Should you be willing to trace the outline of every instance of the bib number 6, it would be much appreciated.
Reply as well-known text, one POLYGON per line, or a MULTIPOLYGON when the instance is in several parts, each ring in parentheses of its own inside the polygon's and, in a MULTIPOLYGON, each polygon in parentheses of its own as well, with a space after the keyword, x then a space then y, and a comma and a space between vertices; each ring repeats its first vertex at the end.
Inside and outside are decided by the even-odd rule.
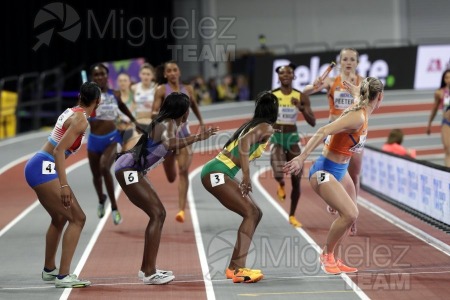
POLYGON ((125 171, 124 174, 124 178, 126 185, 128 185, 133 184, 138 182, 138 172, 136 171, 125 171))

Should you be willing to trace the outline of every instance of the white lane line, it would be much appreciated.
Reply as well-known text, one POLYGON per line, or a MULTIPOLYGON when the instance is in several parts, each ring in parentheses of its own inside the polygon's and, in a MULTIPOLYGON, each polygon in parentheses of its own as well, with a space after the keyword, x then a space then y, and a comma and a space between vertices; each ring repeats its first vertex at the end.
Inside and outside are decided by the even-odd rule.
POLYGON ((48 136, 50 131, 42 131, 44 132, 31 133, 24 135, 23 135, 16 137, 9 138, 0 142, 0 147, 6 146, 12 144, 36 138, 40 138, 39 139, 45 136, 48 136))
MULTIPOLYGON (((29 213, 40 204, 38 200, 36 200, 20 214, 3 228, 0 232, 0 237, 3 235, 15 225, 19 222, 29 213)), ((66 169, 66 173, 68 174, 77 168, 86 163, 87 163, 87 158, 83 159, 76 163, 70 166, 66 169)), ((21 158, 17 160, 21 160, 23 158, 21 158)))
MULTIPOLYGON (((204 278, 204 282, 206 291, 206 295, 208 300, 214 300, 216 299, 213 286, 212 281, 210 277, 208 264, 206 256, 205 249, 203 242, 198 216, 196 209, 196 206, 192 189, 192 185, 190 184, 188 192, 188 201, 190 209, 191 217, 194 229, 196 243, 200 262, 202 271, 204 278)), ((189 181, 192 182, 193 178, 198 175, 201 171, 203 166, 201 166, 192 171, 189 175, 189 181)))
MULTIPOLYGON (((107 221, 111 212, 111 207, 109 200, 105 208, 105 214, 98 224, 78 263, 73 273, 75 274, 79 274, 83 268, 97 240, 107 221)), ((59 299, 63 300, 67 300, 73 288, 65 288, 62 294, 59 299)), ((122 190, 118 183, 115 189, 115 197, 117 202, 118 202, 120 194, 122 190)))
MULTIPOLYGON (((261 184, 259 181, 259 176, 263 173, 269 171, 272 167, 263 167, 256 172, 252 177, 252 181, 255 186, 274 208, 283 216, 286 221, 288 221, 289 217, 288 213, 277 203, 261 184)), ((370 299, 350 278, 347 274, 343 273, 339 275, 347 284, 361 299, 368 300, 370 299)), ((301 228, 295 228, 302 237, 320 254, 321 249, 311 237, 301 228)))
POLYGON ((33 156, 36 152, 34 152, 29 154, 28 154, 21 157, 12 161, 1 168, 0 169, 0 175, 1 175, 8 170, 13 167, 27 160, 33 156))
POLYGON ((410 234, 416 238, 435 248, 445 254, 450 256, 450 246, 444 242, 432 236, 418 228, 404 221, 364 198, 360 196, 358 198, 358 205, 362 206, 383 219, 410 234))

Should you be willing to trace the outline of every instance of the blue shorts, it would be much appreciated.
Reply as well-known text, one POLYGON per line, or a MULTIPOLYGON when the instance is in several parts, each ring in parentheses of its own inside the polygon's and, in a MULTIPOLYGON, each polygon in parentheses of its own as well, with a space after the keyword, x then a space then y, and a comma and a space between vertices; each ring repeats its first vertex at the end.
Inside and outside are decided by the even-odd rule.
POLYGON ((53 156, 48 153, 43 151, 39 151, 27 162, 24 171, 26 180, 30 187, 34 187, 41 184, 51 181, 58 178, 58 175, 54 167, 55 160, 53 156))
POLYGON ((444 125, 450 126, 450 121, 444 118, 442 120, 442 125, 441 123, 442 127, 444 125))
POLYGON ((320 156, 314 163, 310 170, 309 175, 310 179, 312 175, 318 171, 325 171, 333 175, 336 179, 336 180, 341 181, 345 175, 347 171, 349 163, 343 164, 339 164, 328 159, 321 155, 320 156))
POLYGON ((91 152, 96 152, 94 153, 102 154, 108 146, 114 143, 122 143, 122 138, 119 131, 115 130, 105 135, 97 135, 90 133, 88 139, 87 146, 87 150, 91 152))

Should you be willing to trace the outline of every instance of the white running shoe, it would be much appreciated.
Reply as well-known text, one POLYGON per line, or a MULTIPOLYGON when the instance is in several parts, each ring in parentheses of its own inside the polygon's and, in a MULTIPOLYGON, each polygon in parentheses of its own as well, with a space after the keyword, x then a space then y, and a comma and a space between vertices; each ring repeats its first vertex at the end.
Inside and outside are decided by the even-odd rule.
POLYGON ((171 275, 167 275, 160 273, 156 272, 156 273, 150 276, 146 277, 143 278, 143 283, 149 285, 160 285, 167 284, 172 281, 174 280, 175 276, 171 275))
MULTIPOLYGON (((172 276, 173 274, 173 272, 168 270, 164 270, 156 269, 156 273, 160 273, 164 275, 172 276)), ((145 273, 143 271, 139 270, 138 273, 138 278, 142 280, 145 276, 145 273)))
POLYGON ((78 279, 76 274, 70 274, 61 279, 56 278, 55 281, 55 287, 60 288, 74 288, 85 287, 90 286, 91 282, 87 280, 78 279))
POLYGON ((42 272, 42 280, 45 281, 54 281, 58 275, 59 271, 58 268, 55 268, 54 270, 50 272, 46 272, 44 269, 42 272))
POLYGON ((111 215, 114 223, 116 225, 118 225, 122 223, 122 219, 121 215, 118 210, 113 210, 111 215))

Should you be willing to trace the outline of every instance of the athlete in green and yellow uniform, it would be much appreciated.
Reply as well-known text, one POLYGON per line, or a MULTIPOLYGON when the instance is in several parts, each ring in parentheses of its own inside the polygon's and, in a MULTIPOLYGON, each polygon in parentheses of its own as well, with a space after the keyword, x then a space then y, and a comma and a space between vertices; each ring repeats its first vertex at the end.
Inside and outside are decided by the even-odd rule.
POLYGON ((237 239, 228 268, 225 272, 227 278, 232 279, 234 283, 243 282, 256 282, 262 279, 263 275, 260 270, 253 270, 245 268, 247 256, 254 232, 262 217, 262 211, 250 196, 252 189, 249 166, 249 161, 261 156, 274 130, 272 124, 277 120, 278 104, 276 97, 268 90, 257 96, 255 110, 253 118, 241 126, 226 143, 222 151, 213 159, 204 165, 201 173, 202 183, 205 188, 220 201, 223 206, 239 215, 243 218, 238 230, 237 239), (238 170, 242 170, 242 179, 240 183, 234 178, 238 170))
MULTIPOLYGON (((277 97, 279 104, 279 108, 277 120, 274 128, 280 132, 275 132, 271 139, 273 146, 271 153, 271 163, 275 178, 278 183, 277 195, 280 201, 284 201, 286 195, 284 185, 285 187, 284 175, 282 168, 285 163, 301 153, 299 145, 299 137, 296 124, 299 110, 303 114, 304 118, 311 126, 315 127, 315 117, 311 109, 309 97, 292 87, 292 83, 294 76, 295 65, 291 64, 276 68, 281 86, 271 92, 277 97)), ((301 172, 300 174, 291 176, 292 187, 291 198, 291 204, 289 214, 289 222, 295 227, 300 227, 301 223, 296 219, 295 214, 296 209, 301 193, 300 184, 301 172)))

